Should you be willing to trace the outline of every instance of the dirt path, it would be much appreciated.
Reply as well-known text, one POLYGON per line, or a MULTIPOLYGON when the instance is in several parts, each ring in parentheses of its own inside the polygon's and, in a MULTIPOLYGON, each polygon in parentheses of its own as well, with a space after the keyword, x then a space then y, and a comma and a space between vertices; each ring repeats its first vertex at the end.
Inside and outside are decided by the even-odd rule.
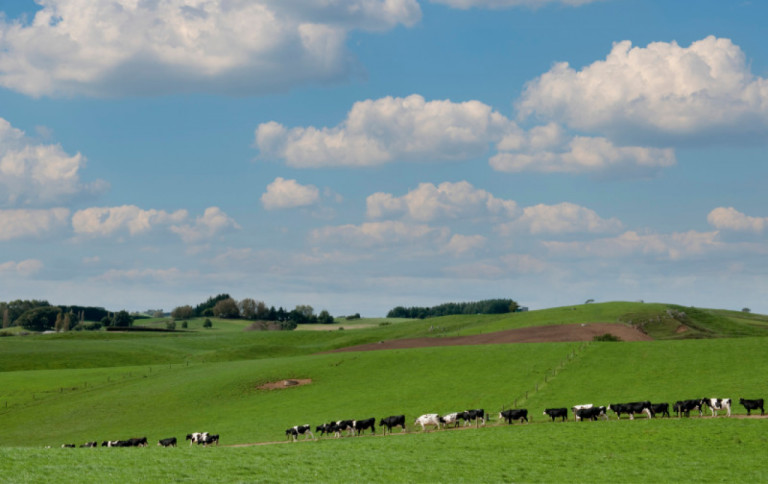
POLYGON ((417 338, 384 341, 338 349, 330 352, 364 351, 442 346, 498 344, 509 343, 558 342, 592 341, 594 337, 608 333, 618 337, 623 341, 651 341, 651 337, 632 327, 617 323, 588 323, 580 324, 541 326, 522 328, 469 336, 417 338))

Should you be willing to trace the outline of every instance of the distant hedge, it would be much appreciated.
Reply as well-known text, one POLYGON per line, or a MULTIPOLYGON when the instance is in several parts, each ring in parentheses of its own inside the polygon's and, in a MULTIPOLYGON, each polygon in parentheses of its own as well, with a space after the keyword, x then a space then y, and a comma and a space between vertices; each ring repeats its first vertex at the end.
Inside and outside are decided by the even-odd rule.
POLYGON ((520 306, 513 299, 489 299, 475 302, 447 303, 431 307, 411 307, 407 308, 399 306, 389 311, 386 317, 393 318, 423 318, 453 315, 482 314, 500 314, 514 312, 520 306))
POLYGON ((104 328, 108 331, 133 332, 185 332, 182 330, 171 329, 158 327, 158 328, 142 326, 119 327, 111 326, 104 328))

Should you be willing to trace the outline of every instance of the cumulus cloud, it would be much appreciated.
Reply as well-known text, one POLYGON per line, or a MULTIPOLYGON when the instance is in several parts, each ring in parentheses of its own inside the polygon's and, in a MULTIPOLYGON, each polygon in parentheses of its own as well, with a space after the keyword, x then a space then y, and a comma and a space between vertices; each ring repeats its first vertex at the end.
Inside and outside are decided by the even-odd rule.
POLYGON ((259 148, 262 158, 283 158, 288 165, 298 167, 343 166, 371 166, 395 161, 460 160, 486 153, 491 143, 499 140, 515 124, 489 106, 477 101, 454 103, 448 100, 427 101, 421 96, 416 94, 403 98, 388 97, 355 103, 342 124, 331 128, 299 127, 290 129, 276 122, 270 122, 259 125, 255 132, 255 145, 259 148))
POLYGON ((27 210, 23 209, 9 210, 0 210, 0 241, 5 241, 20 238, 35 237, 40 237, 53 231, 64 227, 68 224, 70 211, 65 208, 55 208, 48 210, 27 210))
POLYGON ((364 247, 394 245, 427 240, 431 240, 436 237, 445 239, 447 235, 447 229, 438 229, 422 224, 408 224, 398 221, 385 221, 383 222, 371 222, 358 225, 348 224, 340 226, 331 226, 315 229, 310 234, 310 239, 315 242, 336 243, 342 243, 350 245, 364 247))
POLYGON ((638 255, 644 255, 667 260, 677 260, 692 256, 701 255, 722 248, 723 244, 718 241, 718 232, 702 232, 692 231, 667 234, 640 234, 634 231, 628 231, 616 237, 598 239, 590 241, 563 242, 555 241, 547 241, 542 243, 554 254, 577 257, 620 258, 638 255))
POLYGON ((721 230, 742 231, 761 233, 768 225, 768 217, 755 217, 746 215, 738 211, 732 207, 718 207, 710 212, 707 217, 708 223, 714 227, 721 230))
POLYGON ((281 177, 277 177, 274 181, 267 186, 267 190, 261 197, 261 201, 265 209, 270 210, 288 208, 293 208, 313 205, 318 202, 320 195, 319 189, 312 185, 302 185, 293 179, 286 180, 281 177))
POLYGON ((517 205, 514 201, 497 198, 485 190, 477 189, 466 181, 456 182, 444 182, 437 186, 431 183, 422 183, 415 189, 401 197, 396 197, 391 194, 381 192, 370 195, 366 200, 368 217, 375 218, 405 213, 414 220, 421 221, 430 221, 442 218, 455 218, 470 217, 485 214, 498 214, 509 216, 515 213, 517 205))
POLYGON ((483 247, 485 245, 487 238, 481 235, 473 235, 469 236, 460 234, 453 234, 446 245, 442 247, 441 251, 458 255, 483 247))
POLYGON ((112 269, 94 278, 99 281, 111 282, 170 282, 182 280, 196 274, 185 273, 176 268, 168 269, 132 269, 124 270, 112 269))
POLYGON ((30 23, 0 19, 0 85, 32 96, 81 94, 103 96, 189 91, 200 91, 242 94, 257 94, 279 90, 300 83, 336 80, 348 75, 354 68, 354 60, 344 45, 347 33, 354 29, 383 31, 401 24, 409 26, 420 20, 421 10, 416 0, 362 0, 311 2, 276 0, 235 1, 223 0, 175 0, 153 1, 119 0, 105 2, 86 0, 45 0, 30 23))
POLYGON ((463 9, 478 8, 501 9, 505 8, 522 7, 536 8, 551 4, 560 4, 570 6, 579 6, 602 0, 429 0, 433 3, 442 4, 455 8, 463 9))
POLYGON ((203 215, 195 219, 194 223, 190 224, 176 225, 171 226, 170 230, 180 236, 184 242, 190 243, 212 238, 220 233, 230 230, 236 230, 241 228, 237 223, 218 207, 210 207, 205 210, 203 215))
POLYGON ((9 261, 4 263, 0 263, 0 275, 7 275, 28 277, 37 273, 43 268, 43 264, 40 260, 34 259, 27 259, 19 262, 13 261, 9 261))
POLYGON ((732 40, 710 36, 683 48, 675 42, 654 42, 645 47, 633 47, 630 41, 616 42, 607 57, 577 71, 565 63, 558 63, 547 72, 529 83, 517 105, 522 117, 534 115, 541 118, 561 122, 572 128, 583 130, 597 130, 627 139, 637 139, 638 134, 668 140, 693 137, 755 133, 765 134, 768 127, 768 80, 753 75, 743 52, 732 40))
POLYGON ((80 181, 79 172, 85 166, 86 160, 80 153, 70 156, 57 144, 42 144, 26 136, 24 132, 14 127, 4 119, 0 118, 0 204, 15 205, 36 205, 57 204, 83 194, 93 194, 102 191, 107 184, 101 180, 90 184, 85 184, 80 181))
POLYGON ((545 234, 590 233, 599 233, 614 232, 622 229, 622 223, 616 218, 605 219, 601 217, 593 210, 568 202, 553 205, 540 204, 533 206, 525 207, 521 216, 514 220, 501 225, 499 230, 503 234, 508 234, 517 231, 525 231, 534 235, 545 234))

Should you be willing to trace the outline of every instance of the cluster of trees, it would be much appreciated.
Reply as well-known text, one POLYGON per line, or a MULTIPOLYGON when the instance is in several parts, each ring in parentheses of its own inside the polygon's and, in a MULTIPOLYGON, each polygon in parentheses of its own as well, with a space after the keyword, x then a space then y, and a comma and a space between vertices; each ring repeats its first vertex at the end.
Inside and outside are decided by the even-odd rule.
POLYGON ((59 331, 99 329, 103 326, 130 326, 134 319, 125 311, 113 314, 100 307, 74 306, 54 306, 44 300, 16 300, 8 302, 0 302, 0 315, 2 315, 2 327, 20 326, 29 331, 43 331, 54 330, 59 331))
POLYGON ((387 317, 392 318, 416 318, 420 319, 450 315, 483 314, 500 314, 514 312, 519 308, 518 303, 511 299, 489 299, 475 302, 447 303, 431 307, 410 307, 408 308, 400 306, 394 308, 388 312, 387 317))
POLYGON ((237 301, 228 294, 220 294, 194 307, 188 305, 176 307, 171 313, 171 317, 177 320, 184 320, 196 317, 216 317, 226 319, 243 319, 255 321, 261 321, 278 322, 283 329, 293 329, 299 324, 328 324, 333 323, 334 319, 327 310, 322 310, 319 314, 315 314, 312 305, 297 305, 294 309, 289 311, 283 308, 268 307, 263 301, 259 301, 249 298, 237 301))

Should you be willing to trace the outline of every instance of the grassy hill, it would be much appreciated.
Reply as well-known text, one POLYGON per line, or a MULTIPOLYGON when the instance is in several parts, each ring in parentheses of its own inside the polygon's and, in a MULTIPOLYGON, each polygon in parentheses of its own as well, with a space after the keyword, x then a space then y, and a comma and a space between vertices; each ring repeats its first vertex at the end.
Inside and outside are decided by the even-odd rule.
MULTIPOLYGON (((672 455, 687 440, 705 443, 713 426, 726 443, 712 441, 723 459, 737 458, 741 475, 768 478, 745 457, 759 443, 764 444, 764 421, 711 420, 648 422, 653 428, 625 422, 550 424, 541 414, 544 408, 587 403, 604 404, 642 399, 662 401, 704 397, 757 398, 768 396, 768 384, 761 370, 768 368, 768 316, 659 304, 613 303, 583 305, 503 315, 454 316, 424 320, 360 320, 361 329, 280 332, 244 331, 249 322, 215 320, 212 330, 202 330, 202 321, 191 321, 189 333, 75 333, 0 338, 0 459, 7 466, 30 457, 51 465, 28 479, 36 482, 63 463, 58 456, 69 448, 42 455, 39 447, 65 443, 147 436, 153 445, 161 438, 206 430, 222 434, 222 445, 283 441, 285 427, 308 423, 314 426, 330 420, 406 414, 409 425, 420 413, 443 413, 483 407, 491 414, 514 405, 530 409, 532 425, 392 437, 238 449, 205 449, 233 465, 228 481, 262 480, 244 477, 255 456, 272 482, 286 477, 279 468, 294 459, 311 464, 311 475, 322 481, 348 480, 356 475, 340 468, 333 455, 360 454, 358 479, 407 481, 446 480, 573 480, 611 480, 610 465, 601 472, 587 468, 574 476, 559 464, 549 469, 535 451, 546 452, 557 439, 592 439, 590 446, 598 449, 615 441, 615 431, 655 453, 648 442, 655 442, 672 455), (388 339, 479 334, 519 327, 588 322, 621 322, 641 327, 658 340, 646 342, 547 343, 440 347, 367 352, 317 354, 322 351, 388 339), (430 462, 443 462, 446 451, 475 453, 487 466, 446 463, 442 471, 424 474, 413 461, 415 454, 429 456, 430 462), (499 445, 521 449, 518 438, 526 443, 527 464, 497 465, 499 445), (411 464, 391 476, 360 468, 390 458, 411 464), (312 384, 275 390, 257 389, 263 382, 309 378, 312 384)), ((202 449, 168 449, 96 450, 90 455, 79 449, 65 458, 73 469, 111 468, 111 474, 91 474, 101 479, 156 480, 164 467, 188 477, 184 461, 202 449), (147 466, 134 475, 127 471, 137 458, 147 466)), ((613 462, 628 468, 637 463, 637 456, 602 451, 586 460, 597 466, 613 462)), ((708 468, 681 477, 726 478, 708 468)), ((746 413, 736 402, 734 413, 746 413)), ((662 474, 638 474, 651 478, 662 474)))

